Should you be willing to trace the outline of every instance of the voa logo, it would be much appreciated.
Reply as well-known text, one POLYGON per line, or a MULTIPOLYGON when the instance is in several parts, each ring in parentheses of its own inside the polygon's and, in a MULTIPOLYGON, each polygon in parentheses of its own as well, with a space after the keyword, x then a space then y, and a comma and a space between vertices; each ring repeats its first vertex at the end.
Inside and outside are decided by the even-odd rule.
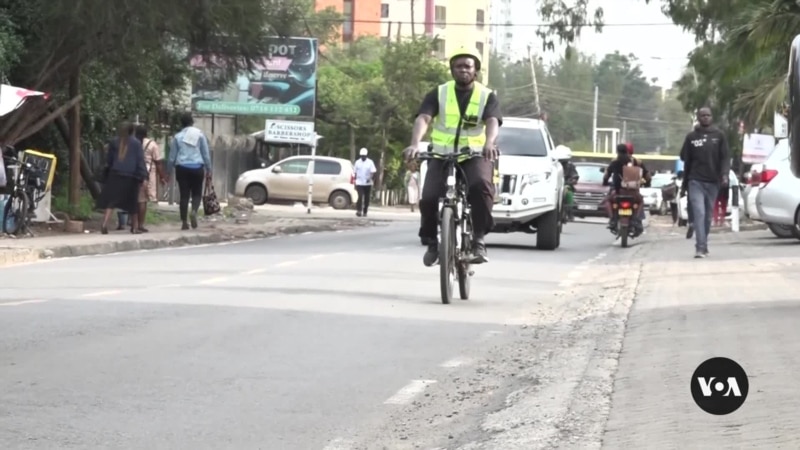
POLYGON ((710 397, 712 394, 712 389, 713 387, 713 392, 720 393, 725 397, 732 395, 740 398, 742 395, 740 388, 735 377, 729 377, 724 381, 715 381, 717 377, 712 377, 708 378, 704 377, 698 377, 697 381, 700 386, 703 397, 710 397))

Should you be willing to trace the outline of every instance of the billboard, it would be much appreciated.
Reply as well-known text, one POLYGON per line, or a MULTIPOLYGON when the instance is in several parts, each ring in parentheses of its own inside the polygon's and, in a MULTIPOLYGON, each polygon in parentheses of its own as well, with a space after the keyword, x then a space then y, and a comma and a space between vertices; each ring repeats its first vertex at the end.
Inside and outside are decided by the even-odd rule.
POLYGON ((313 118, 315 110, 318 39, 301 37, 271 37, 269 41, 269 54, 259 61, 252 72, 239 74, 238 78, 232 83, 222 85, 218 82, 220 71, 212 66, 208 67, 199 56, 193 58, 190 63, 194 73, 191 98, 192 110, 200 113, 217 114, 278 116, 288 116, 313 118))

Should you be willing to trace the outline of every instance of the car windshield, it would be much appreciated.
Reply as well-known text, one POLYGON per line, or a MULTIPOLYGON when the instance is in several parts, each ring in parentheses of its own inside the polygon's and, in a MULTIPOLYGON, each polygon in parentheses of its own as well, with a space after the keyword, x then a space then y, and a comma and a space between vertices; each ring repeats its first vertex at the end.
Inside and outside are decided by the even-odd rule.
POLYGON ((533 156, 540 157, 547 156, 547 149, 542 131, 540 129, 518 128, 511 128, 501 127, 498 134, 497 145, 502 155, 519 156, 533 156))
POLYGON ((605 170, 605 166, 589 165, 584 165, 576 164, 576 168, 578 172, 579 176, 578 183, 602 184, 602 182, 605 170))
POLYGON ((671 181, 672 180, 672 176, 662 176, 658 177, 653 177, 651 181, 651 187, 655 188, 659 188, 668 185, 671 181))

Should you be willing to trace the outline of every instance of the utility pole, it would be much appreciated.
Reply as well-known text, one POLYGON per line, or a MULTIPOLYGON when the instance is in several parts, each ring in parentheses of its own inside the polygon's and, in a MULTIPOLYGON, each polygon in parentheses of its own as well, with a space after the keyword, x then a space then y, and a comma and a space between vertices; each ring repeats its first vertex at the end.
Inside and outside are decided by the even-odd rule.
POLYGON ((530 68, 532 77, 532 81, 534 92, 534 97, 536 110, 536 114, 539 115, 541 114, 541 110, 539 96, 538 86, 536 74, 535 69, 535 65, 532 56, 531 46, 529 45, 527 46, 530 68))
POLYGON ((627 137, 627 121, 625 120, 623 120, 622 137, 622 141, 624 142, 628 140, 627 137))
POLYGON ((597 132, 598 110, 599 88, 596 84, 595 88, 594 97, 593 126, 593 152, 597 152, 597 132))

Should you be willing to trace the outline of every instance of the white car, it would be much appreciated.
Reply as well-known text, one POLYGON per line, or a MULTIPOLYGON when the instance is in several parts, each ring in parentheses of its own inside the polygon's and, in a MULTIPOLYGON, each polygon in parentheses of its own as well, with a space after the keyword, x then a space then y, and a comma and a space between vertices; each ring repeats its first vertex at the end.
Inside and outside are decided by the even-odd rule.
POLYGON ((744 203, 744 215, 751 220, 756 221, 761 221, 761 219, 756 206, 757 195, 759 190, 758 187, 760 183, 760 175, 763 170, 763 164, 754 164, 751 168, 750 173, 750 177, 743 193, 744 203))
POLYGON ((496 143, 501 154, 498 165, 499 183, 492 214, 495 224, 492 233, 503 233, 520 232, 537 234, 536 245, 538 249, 553 250, 559 247, 562 225, 560 221, 564 188, 564 171, 558 159, 560 153, 570 151, 565 147, 555 147, 545 124, 542 120, 523 118, 505 118, 496 143))
POLYGON ((756 206, 760 220, 766 223, 771 231, 779 238, 800 237, 800 179, 793 175, 790 168, 790 148, 788 139, 781 139, 765 162, 762 171, 757 175, 758 191, 756 195, 756 206))
POLYGON ((669 206, 663 201, 661 188, 671 183, 674 177, 674 174, 668 173, 659 173, 652 176, 650 187, 646 187, 640 188, 640 192, 644 200, 645 205, 651 214, 665 215, 669 213, 669 206))

